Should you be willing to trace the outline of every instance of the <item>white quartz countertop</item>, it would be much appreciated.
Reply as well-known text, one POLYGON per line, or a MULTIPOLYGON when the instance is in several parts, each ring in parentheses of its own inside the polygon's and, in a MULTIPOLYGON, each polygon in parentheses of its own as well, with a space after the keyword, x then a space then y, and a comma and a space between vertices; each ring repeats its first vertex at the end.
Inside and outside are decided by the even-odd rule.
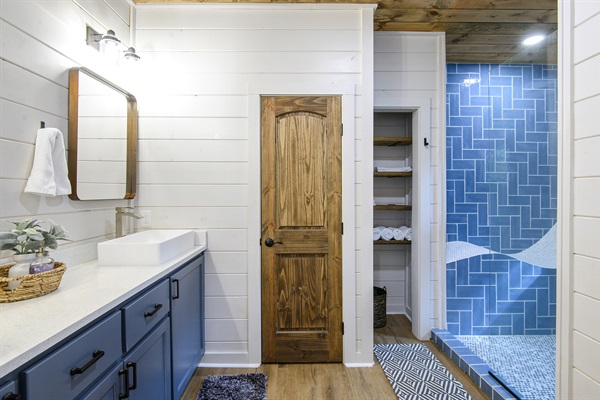
POLYGON ((191 250, 159 266, 98 266, 96 261, 74 266, 67 265, 67 269, 57 290, 45 296, 17 302, 0 304, 0 378, 20 367, 41 353, 49 349, 123 302, 133 295, 163 278, 192 258, 205 250, 207 246, 196 246, 191 250))

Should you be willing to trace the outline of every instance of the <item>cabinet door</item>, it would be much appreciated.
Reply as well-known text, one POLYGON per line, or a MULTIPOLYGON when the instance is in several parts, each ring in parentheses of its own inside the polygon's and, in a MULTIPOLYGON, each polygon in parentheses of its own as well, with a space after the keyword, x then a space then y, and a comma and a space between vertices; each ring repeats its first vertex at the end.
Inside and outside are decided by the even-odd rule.
MULTIPOLYGON (((122 370, 122 363, 119 363, 111 370, 88 392, 82 396, 79 400, 119 400, 121 392, 120 391, 121 387, 120 382, 121 381, 119 371, 122 370)), ((123 388, 123 394, 124 392, 124 386, 123 388)))
POLYGON ((204 257, 203 255, 172 276, 171 295, 172 353, 173 391, 173 399, 179 399, 204 352, 204 257))
POLYGON ((13 400, 18 398, 16 385, 15 381, 9 381, 0 387, 0 399, 13 400))
POLYGON ((133 400, 138 399, 142 400, 155 399, 167 399, 171 398, 171 363, 170 342, 169 319, 167 318, 147 337, 137 346, 134 348, 124 360, 124 366, 127 372, 129 398, 133 400))

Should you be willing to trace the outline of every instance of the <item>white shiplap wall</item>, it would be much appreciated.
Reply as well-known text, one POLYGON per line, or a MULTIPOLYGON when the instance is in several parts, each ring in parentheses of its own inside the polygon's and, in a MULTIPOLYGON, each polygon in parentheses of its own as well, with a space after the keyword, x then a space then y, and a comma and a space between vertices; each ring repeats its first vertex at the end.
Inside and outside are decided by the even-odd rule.
POLYGON ((407 281, 406 298, 406 311, 413 321, 413 332, 422 339, 428 339, 430 328, 442 326, 445 322, 442 317, 445 257, 444 193, 445 153, 445 42, 443 33, 375 32, 374 105, 376 110, 420 110, 419 130, 413 132, 413 167, 414 171, 413 184, 421 185, 418 190, 413 188, 413 223, 412 268, 398 271, 399 279, 407 281), (429 141, 429 147, 422 147, 424 137, 429 141), (419 217, 424 222, 419 227, 419 217), (424 207, 419 212, 418 207, 424 207))
POLYGON ((372 364, 372 314, 362 312, 372 306, 372 270, 361 260, 372 257, 370 242, 370 223, 365 225, 361 205, 370 210, 370 179, 362 179, 364 169, 371 169, 372 163, 369 151, 363 153, 361 141, 370 142, 372 118, 372 5, 230 5, 197 4, 172 6, 138 5, 136 21, 136 48, 143 58, 137 75, 139 86, 135 89, 140 111, 139 144, 139 207, 152 212, 153 228, 200 228, 208 230, 206 290, 207 294, 207 346, 203 364, 253 365, 260 362, 260 265, 258 241, 260 233, 259 144, 259 94, 343 94, 345 174, 344 217, 346 225, 344 267, 350 273, 344 277, 344 312, 346 327, 344 342, 344 362, 348 364, 372 364))
MULTIPOLYGON (((74 241, 61 245, 61 253, 54 253, 54 257, 69 264, 84 262, 96 258, 96 243, 114 235, 114 207, 127 205, 127 201, 70 201, 67 196, 48 198, 22 193, 32 166, 36 133, 41 121, 45 121, 47 127, 55 127, 63 132, 66 146, 67 138, 68 89, 68 69, 74 66, 86 66, 123 86, 122 75, 117 67, 103 59, 98 52, 85 45, 86 23, 101 33, 112 28, 125 43, 129 43, 130 29, 130 6, 126 0, 106 1, 16 1, 2 0, 0 8, 0 83, 0 230, 4 231, 14 226, 8 221, 19 221, 27 217, 49 219, 65 226, 74 241)), ((0 257, 11 256, 7 250, 0 257)))
POLYGON ((558 286, 560 311, 557 320, 559 324, 557 348, 558 398, 581 399, 600 399, 600 284, 600 255, 598 236, 600 229, 600 164, 597 157, 600 152, 600 80, 597 75, 600 68, 600 43, 597 39, 600 34, 600 1, 573 0, 559 3, 560 26, 559 59, 561 118, 561 170, 559 220, 560 229, 559 244, 561 265, 558 270, 559 278, 558 286))

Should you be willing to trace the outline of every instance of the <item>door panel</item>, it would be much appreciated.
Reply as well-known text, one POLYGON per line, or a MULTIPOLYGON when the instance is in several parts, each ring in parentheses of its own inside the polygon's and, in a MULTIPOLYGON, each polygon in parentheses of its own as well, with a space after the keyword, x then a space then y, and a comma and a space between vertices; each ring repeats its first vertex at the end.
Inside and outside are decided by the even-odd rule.
POLYGON ((341 97, 262 97, 261 159, 262 180, 262 302, 263 362, 338 362, 342 360, 342 327, 341 192, 341 97), (273 244, 267 242, 268 237, 273 240, 273 244))

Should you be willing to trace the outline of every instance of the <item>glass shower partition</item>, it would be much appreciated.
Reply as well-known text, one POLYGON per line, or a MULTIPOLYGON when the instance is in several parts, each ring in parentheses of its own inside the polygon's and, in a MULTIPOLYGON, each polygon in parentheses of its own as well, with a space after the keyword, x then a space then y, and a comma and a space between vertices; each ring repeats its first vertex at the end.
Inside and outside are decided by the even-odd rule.
POLYGON ((447 328, 461 341, 487 364, 473 366, 481 375, 490 374, 515 398, 540 399, 554 399, 555 340, 556 324, 556 226, 557 194, 557 90, 556 33, 546 36, 544 43, 502 64, 448 64, 447 189, 447 328), (545 52, 547 61, 541 62, 538 52, 545 52))

